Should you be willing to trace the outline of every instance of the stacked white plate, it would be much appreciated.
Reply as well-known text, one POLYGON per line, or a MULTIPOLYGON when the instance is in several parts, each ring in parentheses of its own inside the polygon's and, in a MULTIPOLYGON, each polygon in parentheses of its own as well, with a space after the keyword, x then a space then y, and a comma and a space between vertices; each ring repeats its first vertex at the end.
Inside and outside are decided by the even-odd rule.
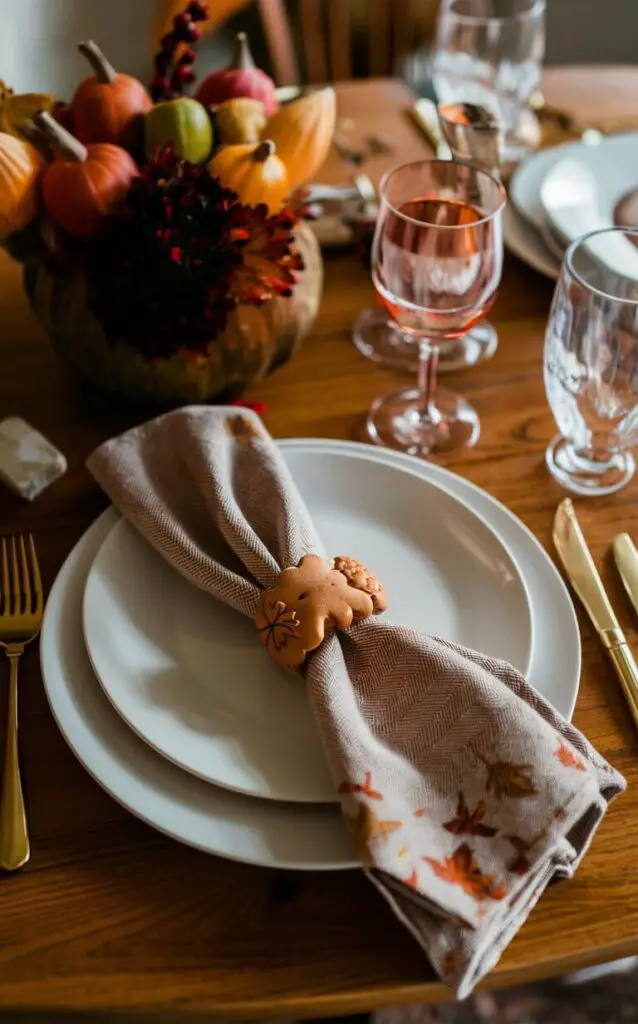
MULTIPOLYGON (((81 763, 112 796, 140 818, 174 838, 217 855, 263 865, 302 869, 339 869, 355 864, 302 680, 280 671, 256 639, 252 624, 187 583, 113 510, 107 511, 84 535, 63 566, 49 598, 41 639, 42 670, 48 698, 59 727, 81 763)), ((510 512, 474 485, 436 466, 369 446, 337 441, 301 440, 281 442, 281 451, 312 514, 328 551, 349 553, 373 566, 388 588, 392 618, 513 662, 562 714, 572 716, 580 673, 580 640, 572 604, 560 576, 538 542, 510 512)))
MULTIPOLYGON (((512 252, 539 272, 553 279, 558 277, 563 252, 572 241, 590 231, 613 226, 616 207, 623 198, 638 188, 638 132, 596 139, 592 142, 578 141, 543 150, 531 156, 523 162, 512 177, 509 187, 510 200, 505 215, 505 242, 512 252)), ((626 241, 622 249, 627 260, 638 259, 626 241)))

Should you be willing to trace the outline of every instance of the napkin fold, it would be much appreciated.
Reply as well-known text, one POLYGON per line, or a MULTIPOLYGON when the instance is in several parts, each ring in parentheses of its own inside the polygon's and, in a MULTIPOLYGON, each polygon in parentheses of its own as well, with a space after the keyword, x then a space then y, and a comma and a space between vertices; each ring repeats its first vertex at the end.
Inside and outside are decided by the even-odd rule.
MULTIPOLYGON (((562 719, 511 665, 391 622, 392 593, 388 614, 359 622, 348 631, 332 632, 308 660, 304 677, 335 785, 363 869, 426 952, 438 975, 463 999, 492 967, 552 879, 572 876, 610 800, 625 789, 624 779, 599 756, 579 731, 562 719)), ((196 407, 167 414, 102 445, 89 459, 88 467, 118 509, 163 556, 191 582, 246 615, 255 615, 261 589, 273 585, 280 570, 297 564, 304 554, 325 554, 309 514, 280 453, 258 417, 247 410, 196 407)), ((356 550, 329 554, 357 557, 356 550)))

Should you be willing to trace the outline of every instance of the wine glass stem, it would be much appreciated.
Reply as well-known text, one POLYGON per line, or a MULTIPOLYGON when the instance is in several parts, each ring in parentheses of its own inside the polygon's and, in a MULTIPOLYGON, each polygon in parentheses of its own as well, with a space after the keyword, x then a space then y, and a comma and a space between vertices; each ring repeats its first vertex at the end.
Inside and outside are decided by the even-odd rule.
POLYGON ((441 422, 441 415, 436 405, 435 400, 439 352, 438 347, 434 346, 427 339, 420 339, 419 344, 419 357, 418 388, 420 397, 419 406, 420 416, 424 420, 435 425, 441 422))

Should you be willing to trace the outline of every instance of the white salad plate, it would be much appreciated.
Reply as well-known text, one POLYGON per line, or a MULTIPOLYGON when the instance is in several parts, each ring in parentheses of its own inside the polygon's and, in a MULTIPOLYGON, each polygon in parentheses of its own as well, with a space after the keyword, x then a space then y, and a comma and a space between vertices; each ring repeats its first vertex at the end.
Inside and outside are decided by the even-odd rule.
MULTIPOLYGON (((210 783, 255 797, 296 802, 337 801, 306 690, 299 678, 278 666, 258 641, 252 621, 214 599, 179 575, 128 522, 121 521, 106 538, 88 575, 83 610, 84 636, 89 658, 109 700, 133 730, 163 756, 210 783)), ((532 620, 525 584, 505 545, 465 501, 411 470, 338 451, 308 453, 303 449, 286 451, 286 460, 327 552, 352 555, 367 564, 384 583, 390 599, 389 618, 506 660, 527 674, 532 652, 532 620)))
POLYGON ((567 160, 573 161, 591 170, 596 178, 609 220, 607 226, 613 224, 613 209, 617 201, 625 194, 638 186, 638 131, 606 137, 596 144, 577 141, 566 143, 540 151, 526 159, 515 171, 508 186, 509 195, 519 213, 542 232, 547 224, 547 212, 544 206, 542 192, 544 181, 555 166, 567 160))
MULTIPOLYGON (((251 798, 209 785, 159 755, 129 728, 113 708, 94 676, 82 638, 82 601, 89 571, 101 547, 119 519, 110 509, 86 532, 68 557, 51 590, 43 624, 40 649, 44 685, 53 715, 73 752, 91 775, 115 799, 142 820, 179 841, 216 855, 264 866, 303 870, 336 869, 354 866, 351 848, 337 806, 281 803, 251 798)), ((280 443, 286 459, 301 455, 312 465, 318 457, 334 455, 401 468, 427 482, 438 484, 467 504, 505 543, 521 572, 529 594, 533 627, 533 650, 527 678, 565 717, 571 717, 577 694, 580 671, 580 638, 572 603, 560 575, 536 539, 514 515, 478 487, 440 467, 399 454, 351 442, 299 440, 280 443)))

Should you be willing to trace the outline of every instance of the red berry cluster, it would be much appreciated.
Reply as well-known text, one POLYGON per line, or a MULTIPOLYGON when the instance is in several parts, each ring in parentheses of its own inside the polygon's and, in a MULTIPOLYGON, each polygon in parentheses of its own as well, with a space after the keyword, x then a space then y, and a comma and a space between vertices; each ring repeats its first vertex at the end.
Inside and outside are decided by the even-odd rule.
POLYGON ((151 84, 150 91, 154 102, 171 99, 183 94, 185 87, 192 84, 196 77, 192 67, 197 54, 190 44, 196 43, 201 35, 197 22, 205 21, 208 15, 208 7, 199 0, 192 0, 182 12, 174 17, 172 31, 163 36, 160 43, 161 48, 154 58, 155 76, 151 84))

